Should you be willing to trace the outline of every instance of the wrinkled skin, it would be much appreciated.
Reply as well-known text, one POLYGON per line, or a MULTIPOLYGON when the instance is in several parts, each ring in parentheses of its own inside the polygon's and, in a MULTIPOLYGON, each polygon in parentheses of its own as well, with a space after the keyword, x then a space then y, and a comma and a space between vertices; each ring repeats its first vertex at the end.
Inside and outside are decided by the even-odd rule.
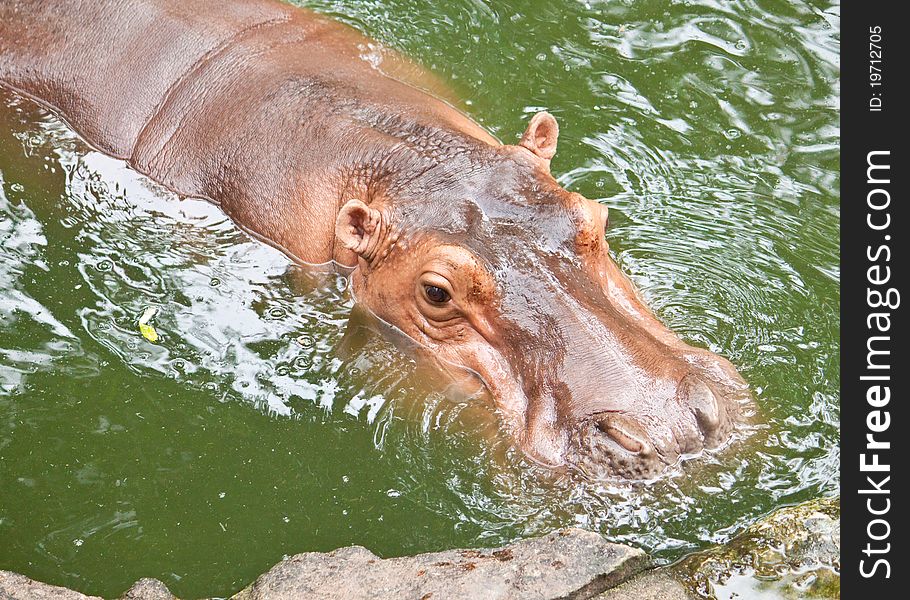
POLYGON ((56 112, 90 143, 182 195, 206 198, 220 205, 240 227, 304 264, 330 263, 350 271, 357 302, 424 348, 440 364, 469 370, 485 383, 506 427, 529 456, 546 465, 575 467, 593 476, 653 477, 683 456, 726 443, 750 398, 746 386, 727 359, 687 345, 655 319, 610 257, 606 240, 607 208, 560 187, 549 171, 557 146, 558 126, 551 114, 537 113, 517 145, 503 145, 450 104, 437 98, 444 89, 428 74, 341 24, 271 0, 213 3, 196 0, 71 1, 13 0, 0 5, 0 83, 56 112))

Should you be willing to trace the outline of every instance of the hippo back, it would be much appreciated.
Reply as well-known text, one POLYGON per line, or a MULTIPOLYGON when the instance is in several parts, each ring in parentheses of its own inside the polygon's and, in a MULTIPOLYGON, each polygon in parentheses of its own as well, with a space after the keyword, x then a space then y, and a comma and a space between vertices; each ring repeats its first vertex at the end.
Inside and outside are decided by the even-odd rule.
POLYGON ((14 0, 0 3, 0 80, 55 110, 88 141, 106 153, 119 158, 128 159, 142 130, 161 106, 173 85, 187 76, 204 57, 215 53, 241 32, 265 24, 289 19, 290 8, 268 1, 212 3, 180 2, 119 2, 115 0, 14 0))

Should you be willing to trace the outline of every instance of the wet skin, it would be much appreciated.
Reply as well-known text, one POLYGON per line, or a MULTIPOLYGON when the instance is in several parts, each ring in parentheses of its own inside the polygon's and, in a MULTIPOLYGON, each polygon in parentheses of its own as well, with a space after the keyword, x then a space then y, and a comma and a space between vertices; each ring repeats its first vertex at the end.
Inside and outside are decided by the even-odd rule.
POLYGON ((503 145, 438 95, 446 92, 430 75, 347 27, 303 10, 267 0, 220 3, 164 1, 9 2, 0 7, 0 83, 43 104, 68 122, 88 142, 184 196, 203 197, 219 205, 242 228, 302 263, 334 265, 350 271, 354 295, 360 304, 422 346, 441 365, 468 369, 485 383, 507 429, 530 457, 546 465, 575 467, 592 476, 653 477, 683 456, 726 443, 750 400, 746 385, 726 358, 685 344, 650 313, 608 254, 606 207, 561 188, 549 171, 559 135, 556 120, 546 112, 534 115, 518 145, 503 145))

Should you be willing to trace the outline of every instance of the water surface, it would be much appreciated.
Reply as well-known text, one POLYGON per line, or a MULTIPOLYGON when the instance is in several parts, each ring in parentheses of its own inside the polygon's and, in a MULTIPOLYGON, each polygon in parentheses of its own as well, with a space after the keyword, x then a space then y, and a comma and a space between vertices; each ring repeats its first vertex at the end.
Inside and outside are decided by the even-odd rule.
POLYGON ((344 278, 308 273, 236 229, 218 210, 199 201, 180 199, 82 144, 62 123, 28 102, 0 91, 0 567, 95 594, 120 595, 137 577, 157 576, 181 597, 233 593, 286 554, 360 544, 385 557, 462 546, 495 545, 576 525, 646 548, 666 562, 727 538, 776 507, 838 492, 838 184, 838 6, 824 2, 668 1, 573 2, 352 0, 310 4, 409 54, 450 82, 469 113, 506 142, 516 142, 531 113, 547 108, 561 123, 560 147, 552 168, 566 187, 610 206, 610 247, 660 317, 689 342, 729 356, 754 388, 762 425, 732 451, 702 458, 653 484, 593 483, 570 477, 553 478, 526 463, 501 435, 483 397, 460 394, 353 312, 344 278), (146 307, 157 307, 158 344, 142 339, 136 321, 146 307))

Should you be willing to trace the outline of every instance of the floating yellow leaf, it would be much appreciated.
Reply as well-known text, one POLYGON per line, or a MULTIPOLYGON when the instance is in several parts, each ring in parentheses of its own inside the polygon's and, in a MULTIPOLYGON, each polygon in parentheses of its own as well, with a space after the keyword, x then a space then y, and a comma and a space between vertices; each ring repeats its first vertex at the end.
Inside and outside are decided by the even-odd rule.
POLYGON ((148 324, 157 312, 157 308, 153 307, 148 307, 140 318, 139 321, 139 329, 144 338, 153 343, 158 341, 159 337, 154 327, 148 324))
POLYGON ((157 342, 159 337, 154 327, 150 325, 146 324, 140 324, 139 327, 141 333, 145 338, 151 342, 157 342))

